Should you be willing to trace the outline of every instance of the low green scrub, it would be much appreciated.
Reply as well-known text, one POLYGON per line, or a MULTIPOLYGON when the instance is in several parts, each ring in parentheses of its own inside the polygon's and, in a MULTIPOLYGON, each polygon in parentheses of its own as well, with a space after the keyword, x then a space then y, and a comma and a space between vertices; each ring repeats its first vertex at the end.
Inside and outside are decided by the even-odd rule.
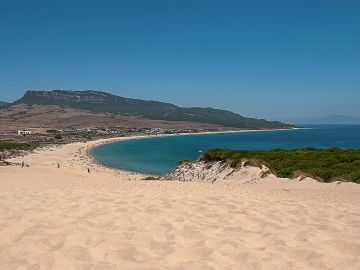
POLYGON ((265 151, 251 150, 241 150, 213 149, 209 150, 203 155, 203 159, 207 161, 226 161, 230 163, 232 167, 236 167, 243 161, 247 163, 254 164, 260 163, 265 165, 279 177, 294 178, 301 175, 305 176, 309 176, 323 182, 342 181, 347 181, 360 183, 360 150, 351 149, 345 150, 337 148, 331 148, 322 150, 313 148, 285 150, 279 149, 265 151))
POLYGON ((186 164, 191 162, 188 160, 182 160, 180 161, 179 162, 178 160, 177 165, 181 165, 186 164))
POLYGON ((35 148, 35 145, 27 143, 8 142, 0 142, 0 151, 9 150, 30 150, 35 148))
POLYGON ((143 180, 158 180, 158 178, 156 177, 150 176, 145 177, 143 180))

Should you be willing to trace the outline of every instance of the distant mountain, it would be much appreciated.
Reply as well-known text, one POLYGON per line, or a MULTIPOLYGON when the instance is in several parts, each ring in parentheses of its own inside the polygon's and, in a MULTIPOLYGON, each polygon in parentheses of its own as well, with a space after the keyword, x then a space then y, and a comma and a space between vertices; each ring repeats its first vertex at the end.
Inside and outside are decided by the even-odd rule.
POLYGON ((331 115, 320 118, 294 119, 290 121, 297 124, 360 124, 360 117, 356 117, 343 115, 331 115))
POLYGON ((360 117, 355 117, 343 115, 329 115, 331 116, 327 116, 319 120, 323 123, 334 124, 360 124, 360 117))
POLYGON ((90 90, 86 91, 66 91, 62 90, 44 91, 33 91, 31 90, 26 92, 24 96, 12 104, 43 105, 55 105, 85 110, 95 113, 107 113, 128 116, 133 116, 155 120, 176 121, 183 121, 204 123, 246 129, 262 129, 285 128, 294 127, 291 125, 275 121, 268 121, 261 119, 248 118, 229 111, 211 108, 202 108, 198 107, 184 108, 168 103, 127 98, 117 96, 104 92, 94 91, 90 90))
POLYGON ((5 106, 9 104, 8 102, 0 101, 0 107, 1 107, 5 106))

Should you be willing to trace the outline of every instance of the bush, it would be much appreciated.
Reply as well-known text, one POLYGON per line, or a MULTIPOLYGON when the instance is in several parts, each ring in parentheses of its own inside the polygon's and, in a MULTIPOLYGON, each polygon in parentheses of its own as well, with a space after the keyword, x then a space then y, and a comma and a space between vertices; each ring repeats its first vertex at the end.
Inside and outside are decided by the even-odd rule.
POLYGON ((147 177, 146 177, 142 180, 158 180, 158 178, 157 177, 149 176, 147 177))
POLYGON ((63 137, 59 134, 56 134, 54 138, 57 140, 61 140, 62 138, 63 137))
POLYGON ((255 167, 262 168, 262 164, 263 164, 260 160, 256 159, 249 159, 245 160, 243 165, 246 167, 246 166, 250 166, 255 167))
POLYGON ((0 142, 0 151, 7 150, 30 150, 35 148, 37 146, 34 144, 25 143, 7 142, 0 142))
POLYGON ((178 161, 177 164, 177 165, 181 165, 190 163, 192 161, 186 160, 180 160, 182 161, 178 161))

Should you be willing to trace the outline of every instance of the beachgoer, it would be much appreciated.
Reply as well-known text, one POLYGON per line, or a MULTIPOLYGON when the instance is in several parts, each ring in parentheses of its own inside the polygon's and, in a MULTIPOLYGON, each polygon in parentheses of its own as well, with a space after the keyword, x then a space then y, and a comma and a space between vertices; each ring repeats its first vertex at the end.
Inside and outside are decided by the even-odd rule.
POLYGON ((87 169, 88 173, 90 173, 90 169, 88 167, 87 169))
POLYGON ((24 168, 25 164, 24 165, 24 161, 22 161, 22 166, 21 164, 22 168, 24 168))
POLYGON ((60 164, 58 162, 57 164, 57 168, 60 168, 60 164))

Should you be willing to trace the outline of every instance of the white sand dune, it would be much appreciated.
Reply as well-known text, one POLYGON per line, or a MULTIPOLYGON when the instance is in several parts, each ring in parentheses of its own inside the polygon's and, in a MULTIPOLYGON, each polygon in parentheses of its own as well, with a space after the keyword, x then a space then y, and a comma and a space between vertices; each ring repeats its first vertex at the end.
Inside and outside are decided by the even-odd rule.
POLYGON ((29 169, 16 166, 0 167, 0 269, 196 269, 360 269, 360 185, 345 183, 320 184, 309 179, 301 181, 279 179, 272 177, 256 181, 234 181, 209 183, 172 181, 139 181, 143 175, 109 169, 96 165, 86 156, 86 151, 94 142, 72 144, 40 151, 12 161, 30 163, 29 169), (58 170, 56 162, 61 163, 58 170))

